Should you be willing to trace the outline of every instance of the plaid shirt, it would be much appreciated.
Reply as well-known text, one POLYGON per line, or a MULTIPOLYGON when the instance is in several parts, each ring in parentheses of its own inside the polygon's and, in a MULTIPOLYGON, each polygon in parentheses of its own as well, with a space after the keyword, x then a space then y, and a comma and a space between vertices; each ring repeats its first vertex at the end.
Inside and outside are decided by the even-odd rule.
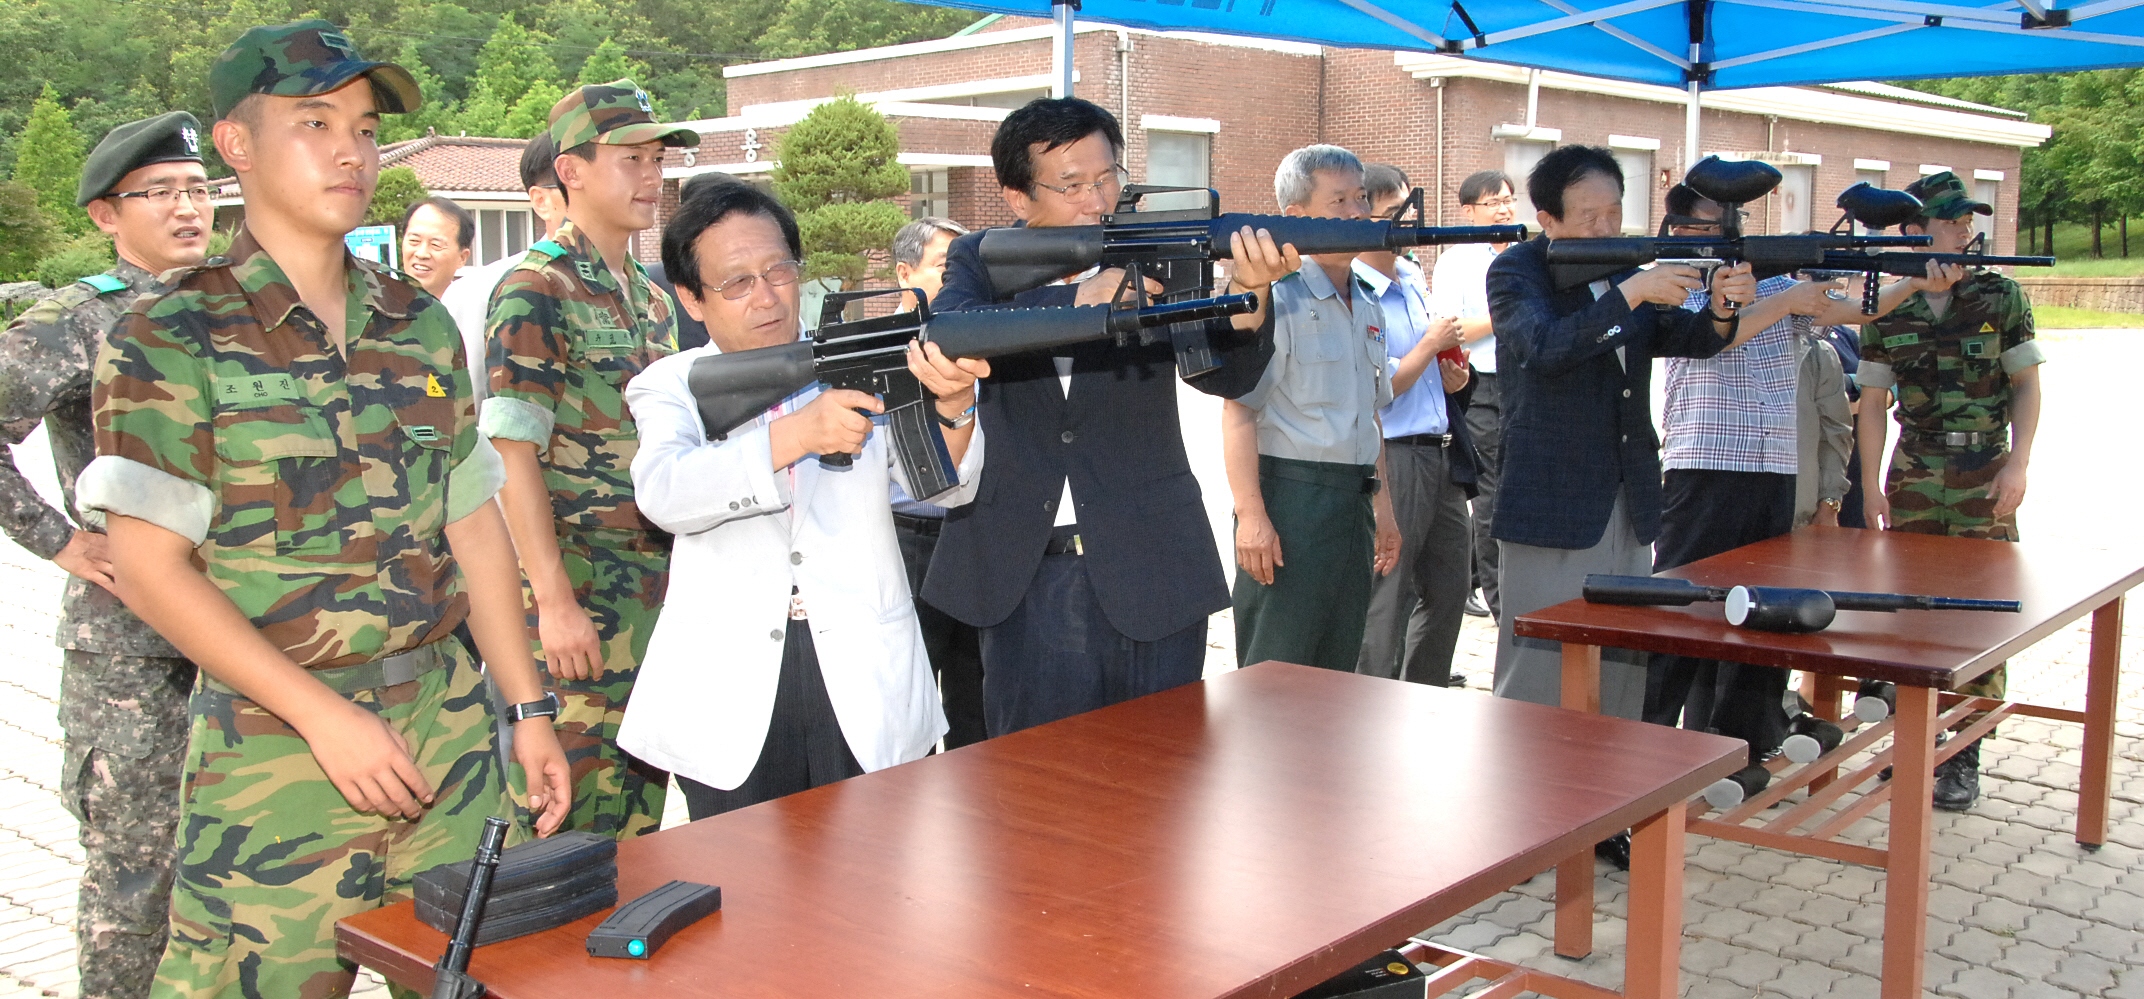
MULTIPOLYGON (((1809 330, 1808 317, 1790 315, 1740 345, 1708 359, 1668 357, 1663 424, 1665 443, 1663 461, 1665 468, 1796 474, 1798 467, 1797 397, 1798 343, 1809 330)), ((1759 282, 1758 298, 1765 298, 1793 287, 1794 279, 1779 275, 1759 282)), ((1707 308, 1707 292, 1693 292, 1684 307, 1695 311, 1707 308)))

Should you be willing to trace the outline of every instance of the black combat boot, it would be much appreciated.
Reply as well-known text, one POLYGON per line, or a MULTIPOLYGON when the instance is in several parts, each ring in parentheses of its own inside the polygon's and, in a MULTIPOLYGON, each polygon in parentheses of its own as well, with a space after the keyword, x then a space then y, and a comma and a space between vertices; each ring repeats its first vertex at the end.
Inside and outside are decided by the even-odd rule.
POLYGON ((1980 740, 1976 740, 1937 766, 1934 773, 1933 804, 1935 808, 1950 811, 1965 811, 1976 802, 1979 795, 1980 759, 1980 740))

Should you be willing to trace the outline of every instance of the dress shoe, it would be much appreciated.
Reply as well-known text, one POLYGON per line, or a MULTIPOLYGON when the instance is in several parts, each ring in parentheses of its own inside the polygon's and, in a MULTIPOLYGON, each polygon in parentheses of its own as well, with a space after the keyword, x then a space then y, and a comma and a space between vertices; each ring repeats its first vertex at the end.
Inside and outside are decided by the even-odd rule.
POLYGON ((1966 811, 1977 801, 1979 793, 1980 761, 1980 741, 1976 741, 1936 767, 1933 795, 1933 807, 1948 811, 1966 811))
POLYGON ((1631 864, 1631 837, 1629 831, 1623 831, 1595 845, 1595 856, 1608 862, 1620 871, 1629 871, 1631 864))
POLYGON ((1463 615, 1480 618, 1490 616, 1490 612, 1481 599, 1479 591, 1474 591, 1469 593, 1463 605, 1463 615))

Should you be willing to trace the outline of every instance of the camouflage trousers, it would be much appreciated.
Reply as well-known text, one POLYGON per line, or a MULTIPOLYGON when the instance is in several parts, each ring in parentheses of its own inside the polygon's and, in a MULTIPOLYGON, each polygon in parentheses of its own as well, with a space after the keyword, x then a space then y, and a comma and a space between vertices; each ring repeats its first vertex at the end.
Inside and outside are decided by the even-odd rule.
POLYGON ((351 701, 377 714, 408 742, 415 764, 436 791, 435 804, 416 822, 355 811, 328 780, 297 731, 256 703, 205 684, 192 698, 193 725, 182 808, 169 942, 157 974, 155 996, 317 999, 347 995, 356 967, 336 957, 333 926, 339 919, 410 897, 413 876, 427 868, 472 857, 484 818, 513 814, 495 757, 493 715, 478 672, 461 642, 439 642, 450 663, 408 683, 349 694, 351 701))
POLYGON ((582 830, 624 839, 655 831, 660 825, 670 775, 624 753, 616 741, 637 673, 661 610, 670 557, 667 541, 643 532, 619 530, 567 531, 559 534, 560 557, 579 604, 589 615, 597 634, 603 674, 589 681, 552 677, 536 635, 534 600, 525 590, 531 637, 546 688, 556 693, 562 705, 555 729, 574 781, 572 807, 562 829, 582 830))
MULTIPOLYGON (((1996 518, 1988 486, 2007 463, 2010 453, 2000 447, 1981 450, 1915 447, 1903 443, 1894 450, 1885 485, 1886 498, 1890 504, 1891 530, 1922 534, 2015 542, 2019 539, 2015 512, 1996 518)), ((2002 663, 1957 691, 1968 696, 2002 699, 2006 693, 2006 663, 2002 663)), ((1978 711, 1959 724, 1968 724, 1985 714, 1978 711)))
POLYGON ((172 847, 179 816, 181 781, 185 766, 188 699, 197 671, 189 660, 65 650, 58 717, 65 733, 61 779, 63 804, 78 819, 85 862, 75 918, 81 999, 137 999, 147 996, 166 942, 173 866, 172 847))

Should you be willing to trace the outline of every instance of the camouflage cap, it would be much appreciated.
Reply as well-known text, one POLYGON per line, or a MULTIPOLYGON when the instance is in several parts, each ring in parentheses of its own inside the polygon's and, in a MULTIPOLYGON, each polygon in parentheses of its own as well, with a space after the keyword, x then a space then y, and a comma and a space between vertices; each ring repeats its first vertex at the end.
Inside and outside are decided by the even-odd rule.
POLYGON ((1964 181, 1951 171, 1942 171, 1922 178, 1907 187, 1906 192, 1920 199, 1923 205, 1921 214, 1929 218, 1944 219, 1955 219, 1974 212, 1984 215, 1993 215, 1992 207, 1971 198, 1964 181))
POLYGON ((589 142, 611 145, 630 145, 659 140, 667 147, 697 146, 700 137, 693 130, 655 122, 650 97, 630 79, 620 79, 609 83, 583 86, 571 91, 550 110, 548 132, 561 152, 589 142))
POLYGON ((253 93, 281 96, 312 96, 335 91, 360 75, 370 75, 379 96, 382 113, 407 113, 421 106, 422 96, 410 72, 394 64, 365 60, 351 41, 331 22, 315 19, 249 29, 217 58, 210 68, 210 87, 213 110, 219 119, 227 116, 238 103, 253 93))
POLYGON ((202 162, 199 121, 186 111, 174 111, 155 117, 126 123, 114 128, 99 142, 86 159, 78 185, 77 206, 83 206, 109 193, 128 173, 147 165, 169 162, 202 162))

